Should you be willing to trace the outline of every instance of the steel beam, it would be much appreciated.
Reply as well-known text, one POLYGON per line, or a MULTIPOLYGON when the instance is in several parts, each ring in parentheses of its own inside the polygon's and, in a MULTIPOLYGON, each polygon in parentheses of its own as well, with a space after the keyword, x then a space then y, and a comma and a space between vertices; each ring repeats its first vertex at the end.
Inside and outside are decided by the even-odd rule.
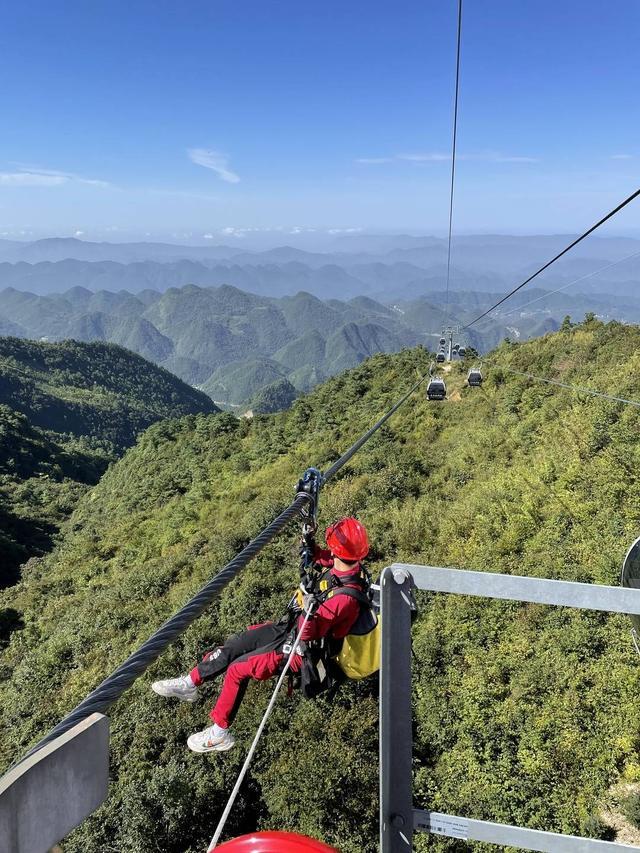
POLYGON ((416 587, 423 590, 528 602, 577 608, 640 615, 640 589, 622 588, 609 586, 485 572, 478 572, 458 569, 395 563, 389 568, 407 572, 413 577, 416 587))
POLYGON ((414 830, 469 841, 479 841, 545 853, 627 853, 632 850, 638 851, 638 847, 618 843, 566 835, 471 819, 435 812, 414 810, 414 830))
POLYGON ((380 686, 380 848, 383 853, 405 853, 412 850, 413 824, 412 777, 412 740, 411 661, 411 590, 413 585, 410 574, 402 569, 386 568, 381 575, 381 649, 380 686))

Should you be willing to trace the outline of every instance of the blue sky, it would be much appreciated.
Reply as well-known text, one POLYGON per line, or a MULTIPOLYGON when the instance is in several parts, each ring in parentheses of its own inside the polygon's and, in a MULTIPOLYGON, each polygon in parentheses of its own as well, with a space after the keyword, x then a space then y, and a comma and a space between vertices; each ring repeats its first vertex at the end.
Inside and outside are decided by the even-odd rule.
MULTIPOLYGON (((218 0, 49 3, 11 0, 4 8, 0 35, 0 235, 82 234, 86 237, 171 236, 202 240, 205 234, 271 228, 406 230, 442 234, 446 226, 454 57, 456 0, 313 2, 218 0)), ((535 0, 465 0, 455 230, 512 232, 571 231, 586 226, 640 185, 640 3, 636 0, 535 0)), ((609 232, 640 229, 640 204, 620 216, 609 232)))

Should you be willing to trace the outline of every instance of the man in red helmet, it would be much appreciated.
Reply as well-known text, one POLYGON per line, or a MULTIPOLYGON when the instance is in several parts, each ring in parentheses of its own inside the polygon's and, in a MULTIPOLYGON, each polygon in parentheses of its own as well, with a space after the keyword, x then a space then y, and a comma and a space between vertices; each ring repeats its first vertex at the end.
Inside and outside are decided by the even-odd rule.
MULTIPOLYGON (((226 673, 216 704, 210 714, 213 725, 189 737, 187 743, 191 750, 197 752, 226 751, 234 746, 235 740, 229 728, 237 713, 250 679, 267 680, 282 671, 292 640, 302 624, 303 615, 293 620, 250 626, 247 630, 230 638, 224 645, 207 652, 200 663, 186 675, 153 683, 152 688, 157 694, 190 702, 197 702, 199 685, 226 673)), ((331 596, 331 588, 344 587, 361 591, 363 578, 360 562, 369 552, 367 532, 363 525, 354 518, 343 518, 326 529, 327 549, 314 548, 314 564, 321 570, 319 587, 314 592, 323 591, 321 602, 309 619, 300 638, 302 644, 322 639, 339 640, 347 636, 359 616, 360 606, 357 598, 345 594, 331 596)), ((299 673, 303 664, 303 657, 296 652, 292 657, 290 671, 299 673)))

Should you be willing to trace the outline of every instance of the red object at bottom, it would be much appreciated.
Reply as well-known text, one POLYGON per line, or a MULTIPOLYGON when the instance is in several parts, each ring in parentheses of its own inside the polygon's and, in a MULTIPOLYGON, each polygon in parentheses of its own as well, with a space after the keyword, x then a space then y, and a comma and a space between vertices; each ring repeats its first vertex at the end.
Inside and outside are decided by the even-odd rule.
POLYGON ((243 836, 220 845, 215 849, 231 853, 270 853, 340 853, 336 848, 328 846, 323 843, 299 834, 275 831, 259 832, 243 836))

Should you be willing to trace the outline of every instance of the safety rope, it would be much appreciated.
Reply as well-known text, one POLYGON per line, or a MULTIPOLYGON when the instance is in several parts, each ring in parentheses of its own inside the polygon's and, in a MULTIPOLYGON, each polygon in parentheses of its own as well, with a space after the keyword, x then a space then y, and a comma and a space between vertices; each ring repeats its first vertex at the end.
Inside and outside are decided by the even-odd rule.
MULTIPOLYGON (((296 517, 304 517, 314 497, 306 492, 299 492, 292 503, 266 527, 173 616, 166 622, 42 739, 26 753, 21 762, 94 712, 105 713, 166 649, 176 639, 197 619, 217 596, 239 573, 253 559, 296 517)), ((427 379, 425 375, 326 471, 320 485, 324 484, 335 475, 427 379)))
POLYGON ((216 847, 242 784, 250 765, 262 734, 276 701, 285 678, 289 670, 295 653, 306 625, 311 615, 312 605, 305 612, 304 619, 289 653, 284 667, 275 687, 269 703, 254 737, 246 758, 227 803, 219 821, 213 837, 210 843, 207 853, 211 853, 216 847))
POLYGON ((464 329, 468 329, 486 316, 506 301, 517 292, 528 284, 568 252, 629 204, 640 195, 640 189, 638 189, 586 231, 573 241, 553 258, 546 263, 519 285, 514 288, 497 302, 463 327, 464 329))
POLYGON ((448 315, 449 307, 449 298, 452 242, 452 230, 454 199, 456 158, 458 113, 460 71, 461 49, 462 15, 462 6, 463 0, 459 0, 458 5, 457 31, 456 67, 454 104, 453 117, 452 152, 450 189, 448 235, 445 314, 448 315))

